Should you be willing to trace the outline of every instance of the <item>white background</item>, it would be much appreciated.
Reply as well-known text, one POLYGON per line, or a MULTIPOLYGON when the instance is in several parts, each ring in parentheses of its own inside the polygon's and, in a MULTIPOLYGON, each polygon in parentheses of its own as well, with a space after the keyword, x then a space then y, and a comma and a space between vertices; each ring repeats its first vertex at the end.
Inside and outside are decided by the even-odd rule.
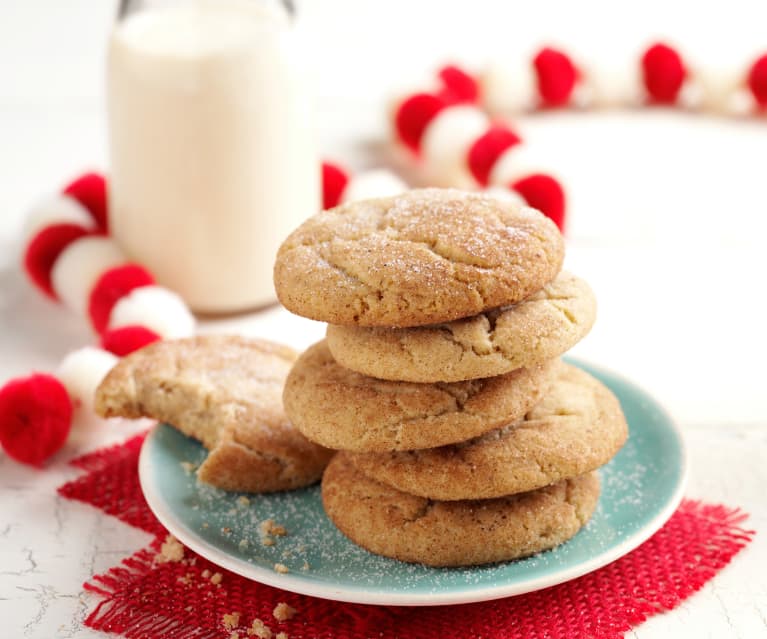
MULTIPOLYGON (((767 120, 736 122, 694 115, 644 111, 631 113, 551 114, 520 121, 520 129, 566 181, 570 202, 567 267, 592 282, 601 308, 596 329, 574 352, 633 378, 662 401, 685 430, 693 463, 689 496, 741 506, 752 513, 751 527, 767 529, 767 511, 762 488, 767 482, 767 415, 765 409, 765 234, 767 222, 767 120)), ((627 64, 644 44, 657 37, 668 37, 703 66, 743 62, 767 50, 767 4, 758 2, 490 2, 306 0, 301 5, 301 29, 318 73, 318 105, 323 153, 357 167, 381 164, 386 134, 385 103, 395 90, 427 76, 436 65, 452 59, 479 69, 491 56, 518 59, 542 42, 558 43, 596 63, 627 64)), ((103 54, 115 4, 98 0, 0 0, 0 381, 35 369, 52 370, 66 352, 91 340, 83 321, 40 298, 18 273, 18 231, 27 205, 84 169, 106 167, 106 140, 103 107, 103 54)), ((32 472, 0 456, 0 619, 11 621, 11 637, 92 636, 78 624, 91 602, 82 599, 80 585, 94 570, 103 570, 144 543, 145 536, 83 506, 55 499, 53 488, 74 473, 63 467, 67 456, 125 432, 102 424, 101 431, 72 443, 47 472, 32 472)), ((754 637, 767 632, 767 550, 760 536, 744 554, 680 609, 637 628, 636 637, 754 637)), ((301 348, 320 336, 322 327, 275 311, 213 326, 280 338, 301 348)))

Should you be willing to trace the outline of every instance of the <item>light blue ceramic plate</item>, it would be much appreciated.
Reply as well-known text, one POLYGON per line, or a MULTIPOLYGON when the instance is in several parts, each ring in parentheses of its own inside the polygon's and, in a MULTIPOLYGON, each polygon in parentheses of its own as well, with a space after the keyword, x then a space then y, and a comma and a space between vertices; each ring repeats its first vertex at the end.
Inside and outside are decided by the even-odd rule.
POLYGON ((403 563, 371 554, 346 539, 324 515, 318 487, 264 496, 250 496, 247 506, 235 493, 226 493, 197 483, 181 462, 201 463, 206 453, 199 444, 166 425, 158 425, 147 438, 141 453, 139 468, 141 484, 149 505, 163 525, 187 546, 218 565, 246 577, 290 591, 341 601, 393 605, 436 605, 472 602, 519 594, 551 586, 595 570, 634 549, 667 521, 681 500, 686 474, 686 459, 681 435, 663 409, 646 393, 616 374, 570 359, 606 383, 620 399, 630 427, 630 439, 618 455, 601 470, 602 494, 592 521, 571 540, 556 549, 526 559, 487 566, 456 569, 437 569, 403 563), (262 546, 259 523, 269 518, 286 527, 290 535, 276 538, 275 546, 262 546), (280 575, 273 568, 279 561, 291 571, 280 575))

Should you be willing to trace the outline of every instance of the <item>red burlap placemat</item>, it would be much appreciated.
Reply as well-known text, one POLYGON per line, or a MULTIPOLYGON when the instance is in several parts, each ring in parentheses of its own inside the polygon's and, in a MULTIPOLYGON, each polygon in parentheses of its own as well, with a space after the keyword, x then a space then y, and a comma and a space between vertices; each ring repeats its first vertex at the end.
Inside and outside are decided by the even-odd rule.
POLYGON ((750 541, 754 533, 740 526, 747 516, 737 509, 685 500, 666 525, 636 550, 607 566, 575 580, 534 593, 487 602, 456 606, 415 608, 371 606, 341 603, 286 592, 242 578, 215 566, 186 549, 181 561, 158 561, 158 554, 167 534, 147 506, 138 483, 137 461, 143 435, 121 444, 74 459, 72 464, 86 471, 83 476, 60 487, 61 495, 91 504, 133 526, 155 535, 155 541, 104 574, 94 576, 84 587, 102 598, 85 622, 89 627, 138 639, 196 639, 268 637, 266 629, 253 634, 252 620, 261 619, 275 638, 281 631, 290 639, 436 638, 509 639, 616 639, 652 615, 673 609, 707 582, 750 541), (275 605, 283 601, 297 610, 296 616, 280 623, 272 615, 275 605))

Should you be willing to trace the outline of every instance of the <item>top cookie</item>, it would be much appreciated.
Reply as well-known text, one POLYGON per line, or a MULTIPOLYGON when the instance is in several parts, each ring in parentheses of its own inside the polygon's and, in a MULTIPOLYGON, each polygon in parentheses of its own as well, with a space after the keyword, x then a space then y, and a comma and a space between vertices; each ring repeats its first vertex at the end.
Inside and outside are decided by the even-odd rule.
POLYGON ((423 189, 392 197, 354 202, 320 213, 308 219, 285 240, 278 253, 273 274, 278 298, 288 310, 309 318, 341 325, 407 327, 450 321, 523 300, 552 280, 561 268, 565 243, 555 225, 538 211, 521 205, 455 190, 423 189))
POLYGON ((284 381, 297 355, 291 348, 263 340, 210 335, 155 343, 124 358, 111 370, 96 391, 95 410, 103 416, 148 417, 169 423, 186 434, 199 440, 211 452, 196 473, 199 479, 223 489, 262 492, 297 488, 317 481, 333 452, 309 441, 293 426, 284 413, 281 398, 284 381))
POLYGON ((328 325, 327 342, 334 359, 343 366, 362 374, 382 379, 424 383, 453 382, 499 375, 553 359, 567 351, 589 332, 596 316, 596 299, 586 282, 568 273, 563 272, 534 295, 515 305, 490 310, 474 316, 436 325, 395 329, 328 325))

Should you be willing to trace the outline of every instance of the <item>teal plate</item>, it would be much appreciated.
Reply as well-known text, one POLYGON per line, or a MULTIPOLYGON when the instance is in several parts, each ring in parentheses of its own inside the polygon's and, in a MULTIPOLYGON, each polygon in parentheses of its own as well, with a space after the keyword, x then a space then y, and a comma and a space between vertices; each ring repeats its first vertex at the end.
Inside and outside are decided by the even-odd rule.
POLYGON ((198 483, 185 462, 199 464, 206 455, 200 444, 163 423, 154 428, 144 443, 139 464, 141 485, 150 508, 167 529, 191 549, 216 564, 242 576, 289 591, 340 601, 392 605, 443 605, 487 600, 538 590, 578 577, 616 560, 646 540, 667 521, 681 500, 686 474, 686 459, 681 435, 663 409, 648 394, 614 373, 578 361, 568 360, 602 380, 619 398, 631 429, 629 440, 616 457, 601 470, 602 494, 594 517, 573 539, 554 549, 525 559, 478 567, 439 569, 399 562, 369 553, 346 539, 324 515, 318 486, 272 495, 250 495, 246 501, 236 493, 227 493, 198 483), (274 546, 262 546, 259 523, 270 518, 287 528, 288 536, 275 538, 274 546), (276 573, 273 566, 282 562, 290 571, 286 574, 276 573))

